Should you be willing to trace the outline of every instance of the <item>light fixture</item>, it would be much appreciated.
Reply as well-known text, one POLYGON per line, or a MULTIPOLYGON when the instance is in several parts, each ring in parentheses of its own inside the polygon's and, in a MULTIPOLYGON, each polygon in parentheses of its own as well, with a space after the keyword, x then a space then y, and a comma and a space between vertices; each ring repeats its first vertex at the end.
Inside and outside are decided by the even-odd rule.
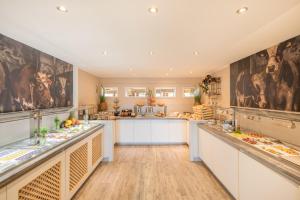
POLYGON ((148 53, 152 56, 154 54, 153 51, 151 51, 148 53))
POLYGON ((67 8, 64 6, 61 5, 56 7, 58 11, 64 12, 68 12, 67 8))
POLYGON ((148 11, 153 14, 156 14, 158 12, 158 8, 153 6, 149 8, 148 11))
POLYGON ((243 14, 247 12, 248 11, 248 7, 244 6, 246 7, 242 7, 235 12, 238 14, 243 14))
POLYGON ((106 50, 102 52, 103 57, 104 56, 108 56, 106 55, 108 54, 106 50))
POLYGON ((194 51, 194 55, 197 56, 199 54, 198 51, 194 51))

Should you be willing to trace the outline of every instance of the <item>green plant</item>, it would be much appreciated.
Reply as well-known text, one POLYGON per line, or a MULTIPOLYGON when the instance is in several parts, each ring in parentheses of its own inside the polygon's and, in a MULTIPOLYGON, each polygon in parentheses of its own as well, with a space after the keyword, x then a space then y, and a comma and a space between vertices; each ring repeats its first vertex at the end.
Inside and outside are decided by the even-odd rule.
POLYGON ((60 125, 60 120, 58 116, 56 116, 54 120, 56 130, 59 129, 60 125))
POLYGON ((199 86, 195 89, 194 94, 194 104, 197 105, 201 104, 201 88, 200 90, 201 86, 199 83, 199 86))
POLYGON ((100 87, 100 100, 99 98, 100 102, 101 103, 105 102, 106 98, 105 97, 105 89, 101 84, 100 87))
POLYGON ((44 127, 43 127, 41 128, 40 129, 40 136, 45 137, 48 132, 48 129, 44 127))

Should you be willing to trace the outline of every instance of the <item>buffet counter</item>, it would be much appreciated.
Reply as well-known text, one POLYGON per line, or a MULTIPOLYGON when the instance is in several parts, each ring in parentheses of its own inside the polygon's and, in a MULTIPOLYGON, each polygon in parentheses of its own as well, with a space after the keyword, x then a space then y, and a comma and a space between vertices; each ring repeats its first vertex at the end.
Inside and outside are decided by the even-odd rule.
MULTIPOLYGON (((60 175, 69 174, 69 178, 71 175, 67 167, 73 162, 66 162, 76 156, 71 153, 76 151, 76 147, 81 144, 85 146, 79 150, 84 154, 79 154, 84 157, 79 162, 84 162, 86 157, 86 162, 81 165, 86 164, 88 170, 85 175, 87 176, 103 158, 103 144, 102 140, 103 134, 103 124, 93 122, 86 125, 82 125, 56 132, 49 133, 46 138, 40 138, 40 144, 35 144, 34 139, 26 139, 0 148, 0 187, 4 189, 7 185, 7 199, 16 199, 9 194, 19 193, 15 190, 21 189, 16 186, 20 183, 19 179, 28 181, 28 177, 33 176, 33 180, 44 174, 39 174, 37 177, 33 174, 37 172, 42 173, 44 169, 38 169, 50 162, 59 161, 61 167, 55 169, 60 170, 60 175)), ((72 191, 61 191, 61 195, 65 195, 65 199, 69 199, 75 191, 75 189, 82 183, 79 181, 72 187, 72 191)), ((61 183, 65 183, 65 180, 60 180, 61 183)), ((64 186, 59 189, 63 190, 64 186)))
MULTIPOLYGON (((198 155, 205 164, 236 199, 290 199, 295 200, 300 198, 300 166, 296 163, 291 162, 280 157, 273 155, 258 148, 251 144, 253 141, 248 138, 241 139, 234 135, 224 132, 221 127, 214 126, 210 126, 206 124, 199 124, 198 139, 198 155), (260 192, 253 193, 253 191, 258 191, 260 192)), ((264 144, 270 144, 269 140, 259 139, 264 144)))

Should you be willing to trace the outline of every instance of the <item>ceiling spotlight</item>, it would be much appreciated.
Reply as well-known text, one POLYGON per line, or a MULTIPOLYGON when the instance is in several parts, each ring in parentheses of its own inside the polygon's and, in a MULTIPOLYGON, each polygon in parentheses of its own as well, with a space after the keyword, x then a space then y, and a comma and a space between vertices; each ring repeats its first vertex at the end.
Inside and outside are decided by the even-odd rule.
POLYGON ((238 14, 243 14, 247 12, 248 11, 248 7, 243 7, 239 9, 235 12, 238 14))
POLYGON ((59 6, 56 7, 58 11, 64 12, 68 12, 68 11, 65 6, 61 6, 63 5, 59 6))
POLYGON ((153 6, 152 8, 151 6, 148 10, 150 13, 155 14, 158 12, 158 8, 153 6))
POLYGON ((106 50, 102 52, 103 57, 104 56, 108 56, 106 55, 108 54, 106 50))
POLYGON ((198 51, 194 51, 194 55, 196 56, 199 55, 198 51))

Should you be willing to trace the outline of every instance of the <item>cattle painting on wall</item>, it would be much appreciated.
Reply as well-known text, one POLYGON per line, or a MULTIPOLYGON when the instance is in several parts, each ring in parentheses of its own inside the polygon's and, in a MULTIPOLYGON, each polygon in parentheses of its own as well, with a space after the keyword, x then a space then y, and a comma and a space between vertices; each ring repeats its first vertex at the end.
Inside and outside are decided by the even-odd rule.
POLYGON ((0 113, 3 113, 19 111, 26 111, 36 109, 45 109, 61 107, 68 107, 73 105, 73 66, 63 61, 16 41, 1 34, 0 35, 0 113))
POLYGON ((231 106, 245 107, 266 109, 286 111, 300 112, 300 36, 290 39, 270 48, 266 49, 234 63, 230 65, 230 77, 231 79, 230 88, 231 97, 230 102, 231 106))

